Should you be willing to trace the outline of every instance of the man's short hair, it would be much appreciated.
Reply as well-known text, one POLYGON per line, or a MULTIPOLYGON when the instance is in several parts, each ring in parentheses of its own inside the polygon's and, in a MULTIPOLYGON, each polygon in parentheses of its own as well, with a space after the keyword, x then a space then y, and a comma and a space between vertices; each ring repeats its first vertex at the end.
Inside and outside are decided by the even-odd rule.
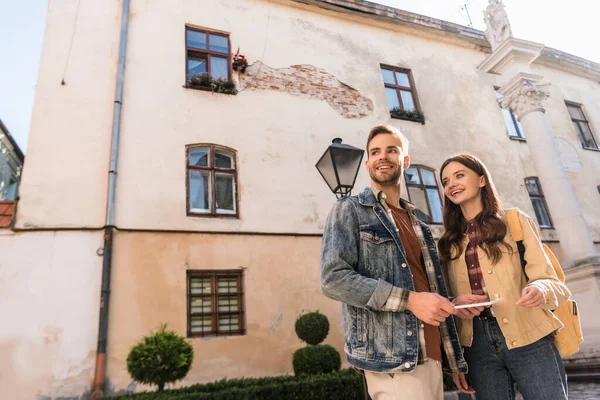
POLYGON ((372 140, 376 136, 380 134, 390 134, 396 136, 401 142, 401 147, 405 154, 409 153, 408 152, 408 147, 409 143, 407 138, 400 132, 398 128, 388 124, 384 124, 380 125, 377 125, 372 128, 369 134, 366 147, 367 155, 367 159, 369 155, 369 145, 372 140))

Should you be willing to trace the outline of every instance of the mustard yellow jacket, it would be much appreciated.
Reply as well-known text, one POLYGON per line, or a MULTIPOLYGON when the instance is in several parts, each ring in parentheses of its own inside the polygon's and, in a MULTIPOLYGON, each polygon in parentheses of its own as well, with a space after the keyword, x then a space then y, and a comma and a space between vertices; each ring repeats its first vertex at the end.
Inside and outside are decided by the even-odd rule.
MULTIPOLYGON (((503 298, 503 300, 493 305, 492 310, 506 340, 507 348, 512 349, 528 345, 562 328, 564 324, 550 312, 568 300, 571 294, 568 289, 558 278, 542 247, 538 231, 535 224, 529 216, 520 211, 518 213, 524 236, 523 242, 525 246, 526 272, 529 279, 529 283, 522 270, 519 254, 516 243, 508 232, 504 240, 512 249, 512 253, 502 247, 502 257, 494 266, 481 248, 478 252, 479 260, 489 299, 503 298), (540 288, 545 295, 546 301, 544 308, 536 310, 515 305, 525 287, 534 285, 540 288)), ((449 284, 453 296, 471 293, 467 267, 464 252, 461 257, 447 264, 449 284)), ((473 338, 473 329, 472 320, 463 320, 456 318, 461 346, 471 347, 473 338)), ((469 241, 466 234, 463 239, 462 249, 466 247, 469 241)))

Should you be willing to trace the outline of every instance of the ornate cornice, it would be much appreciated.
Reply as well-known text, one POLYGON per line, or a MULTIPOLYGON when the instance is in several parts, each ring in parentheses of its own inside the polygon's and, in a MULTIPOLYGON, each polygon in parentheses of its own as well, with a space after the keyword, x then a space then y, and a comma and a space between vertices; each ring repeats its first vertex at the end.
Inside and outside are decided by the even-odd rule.
POLYGON ((506 85, 502 87, 499 91, 503 96, 499 101, 502 108, 509 109, 519 117, 520 119, 527 114, 534 111, 538 111, 545 112, 543 101, 549 97, 549 93, 547 89, 548 84, 542 84, 536 83, 540 77, 530 74, 520 73, 506 85))

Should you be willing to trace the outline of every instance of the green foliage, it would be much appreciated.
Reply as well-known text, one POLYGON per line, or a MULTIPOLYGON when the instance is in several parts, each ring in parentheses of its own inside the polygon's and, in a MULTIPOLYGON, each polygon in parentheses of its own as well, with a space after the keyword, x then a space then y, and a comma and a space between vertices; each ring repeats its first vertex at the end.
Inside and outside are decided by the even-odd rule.
POLYGON ((322 342, 327 336, 329 332, 329 323, 327 317, 316 311, 300 316, 296 321, 295 326, 295 330, 299 338, 310 345, 316 345, 322 342))
POLYGON ((235 87, 235 83, 231 80, 228 80, 220 78, 215 80, 209 73, 204 73, 196 75, 189 78, 186 85, 196 88, 208 89, 218 93, 231 94, 237 94, 237 91, 235 87))
POLYGON ((192 87, 198 87, 211 88, 213 83, 213 79, 210 73, 203 73, 201 74, 195 75, 191 77, 188 81, 188 85, 192 87))
POLYGON ((409 111, 396 107, 395 107, 389 111, 392 117, 420 122, 424 123, 424 114, 416 110, 409 111))
POLYGON ((177 335, 175 332, 166 330, 166 325, 163 325, 158 332, 150 336, 146 336, 136 345, 131 349, 127 358, 127 368, 133 380, 140 383, 157 385, 159 390, 162 391, 166 383, 174 382, 183 379, 187 374, 191 367, 193 359, 193 350, 191 345, 182 337, 177 335))
POLYGON ((283 399, 300 400, 363 400, 362 377, 352 369, 347 369, 339 372, 320 375, 298 377, 290 376, 284 376, 265 378, 246 378, 222 381, 200 385, 195 385, 182 389, 168 390, 161 392, 133 394, 114 398, 122 400, 253 400, 279 400, 283 399))
POLYGON ((219 79, 213 81, 213 91, 218 93, 233 94, 237 94, 237 90, 236 90, 234 82, 230 80, 227 80, 219 78, 219 79))
POLYGON ((296 351, 293 356, 293 368, 296 376, 306 375, 321 374, 337 371, 339 371, 341 364, 341 359, 339 353, 330 345, 310 345, 296 351))

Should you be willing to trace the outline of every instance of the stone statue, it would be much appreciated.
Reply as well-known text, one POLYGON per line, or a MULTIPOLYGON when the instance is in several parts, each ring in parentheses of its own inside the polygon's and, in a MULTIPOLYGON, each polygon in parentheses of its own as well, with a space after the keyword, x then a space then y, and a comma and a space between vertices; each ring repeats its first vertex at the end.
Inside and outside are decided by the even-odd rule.
POLYGON ((504 41, 510 37, 513 37, 512 32, 506 11, 504 9, 504 5, 501 0, 489 0, 489 4, 483 13, 486 26, 485 35, 494 50, 504 41))

